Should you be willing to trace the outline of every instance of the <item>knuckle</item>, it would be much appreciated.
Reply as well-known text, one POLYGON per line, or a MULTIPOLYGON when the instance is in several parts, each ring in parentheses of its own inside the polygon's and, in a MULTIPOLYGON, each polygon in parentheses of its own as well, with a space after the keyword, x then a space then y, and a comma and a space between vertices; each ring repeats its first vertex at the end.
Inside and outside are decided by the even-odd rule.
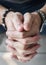
POLYGON ((29 40, 25 39, 23 41, 25 46, 28 42, 28 41, 29 40))
POLYGON ((18 19, 21 20, 23 19, 23 15, 21 13, 17 12, 15 14, 15 19, 18 20, 18 19))
POLYGON ((30 15, 30 13, 28 12, 23 15, 25 16, 30 15))
POLYGON ((27 12, 27 13, 24 14, 24 17, 27 17, 25 18, 29 20, 32 19, 32 14, 27 12))
POLYGON ((19 12, 14 13, 18 16, 22 16, 23 15, 19 12))
POLYGON ((22 39, 23 37, 24 39, 25 35, 22 31, 21 36, 22 39))
POLYGON ((9 12, 7 15, 5 20, 8 21, 13 19, 14 17, 14 12, 9 12))

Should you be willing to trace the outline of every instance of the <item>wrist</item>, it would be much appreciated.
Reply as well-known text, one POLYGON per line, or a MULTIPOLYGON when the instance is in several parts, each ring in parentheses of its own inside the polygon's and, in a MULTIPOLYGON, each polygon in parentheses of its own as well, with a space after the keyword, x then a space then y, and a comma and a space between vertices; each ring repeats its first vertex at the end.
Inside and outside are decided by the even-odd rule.
POLYGON ((15 10, 4 8, 6 7, 0 6, 0 25, 2 25, 5 29, 6 30, 7 30, 6 23, 5 24, 5 19, 10 12, 13 12, 11 14, 16 11, 13 11, 15 10))
POLYGON ((37 11, 36 11, 40 17, 41 19, 40 31, 41 32, 42 32, 43 26, 46 22, 46 16, 45 12, 44 12, 40 10, 39 10, 37 11))
POLYGON ((45 13, 46 15, 46 2, 45 5, 39 10, 45 13))
POLYGON ((0 24, 4 23, 3 22, 2 19, 4 14, 8 9, 0 5, 0 24))

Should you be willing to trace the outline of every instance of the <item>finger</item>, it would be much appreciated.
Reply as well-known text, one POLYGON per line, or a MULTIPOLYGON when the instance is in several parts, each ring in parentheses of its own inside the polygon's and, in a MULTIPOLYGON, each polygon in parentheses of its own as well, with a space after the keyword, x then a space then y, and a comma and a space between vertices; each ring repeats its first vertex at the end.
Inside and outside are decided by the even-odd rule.
POLYGON ((27 50, 23 50, 16 48, 17 52, 21 55, 23 56, 27 54, 31 54, 35 52, 40 46, 38 45, 36 46, 35 46, 27 50))
POLYGON ((35 52, 40 46, 36 45, 38 46, 35 46, 27 50, 24 50, 17 48, 16 49, 19 54, 20 55, 24 56, 24 55, 28 54, 32 53, 31 54, 35 52))
MULTIPOLYGON (((8 31, 7 30, 6 35, 15 39, 15 38, 21 40, 20 38, 22 38, 31 37, 30 34, 30 32, 24 32, 12 31, 8 31)), ((39 34, 34 36, 33 37, 38 36, 39 36, 39 34)), ((36 37, 38 38, 40 37, 36 37)))
MULTIPOLYGON (((30 54, 31 52, 31 54, 35 52, 40 46, 39 44, 34 45, 36 46, 31 47, 26 50, 22 49, 21 45, 16 46, 18 45, 10 41, 6 42, 9 44, 7 45, 14 49, 16 49, 19 54, 19 55, 23 56, 27 54, 30 54)), ((25 47, 26 47, 26 46, 25 45, 25 47)))
POLYGON ((18 56, 18 59, 23 62, 26 62, 32 59, 37 53, 35 53, 27 57, 22 57, 18 56))
POLYGON ((14 26, 15 27, 17 31, 22 31, 23 29, 23 23, 22 25, 23 21, 23 15, 21 13, 17 12, 16 12, 14 16, 13 22, 14 26))
POLYGON ((9 45, 7 45, 6 48, 8 52, 12 52, 14 54, 19 56, 19 55, 16 49, 13 47, 9 45))
POLYGON ((24 36, 25 34, 21 32, 15 31, 8 31, 7 30, 6 35, 14 40, 18 40, 18 41, 24 44, 31 44, 31 43, 39 41, 40 37, 40 35, 36 35, 32 37, 29 37, 25 38, 24 36), (22 39, 21 40, 21 38, 22 38, 22 39), (24 42, 22 42, 22 41, 23 41, 24 42))
POLYGON ((24 49, 24 45, 19 42, 15 41, 14 41, 7 39, 6 42, 6 44, 14 48, 24 49))
POLYGON ((36 46, 30 47, 30 49, 28 48, 27 50, 23 50, 23 56, 30 54, 32 54, 36 52, 40 46, 38 43, 36 46))
POLYGON ((21 42, 14 41, 7 39, 6 42, 6 44, 11 46, 15 48, 17 48, 23 50, 23 49, 26 50, 31 48, 36 45, 37 45, 37 43, 24 45, 25 44, 19 43, 21 42))
POLYGON ((16 49, 12 47, 9 45, 7 45, 6 48, 7 51, 10 52, 14 52, 15 51, 16 53, 16 49))
MULTIPOLYGON (((34 44, 38 42, 40 38, 40 37, 41 36, 37 35, 33 37, 29 37, 21 39, 17 39, 18 41, 25 45, 32 44, 34 44)), ((13 37, 13 39, 14 39, 14 38, 13 37)))
POLYGON ((32 52, 37 50, 40 46, 40 44, 37 44, 35 45, 29 49, 26 50, 29 51, 32 53, 32 52))
POLYGON ((11 57, 13 58, 16 57, 14 58, 18 60, 17 55, 17 51, 12 48, 13 47, 7 46, 7 51, 12 52, 12 53, 11 57), (14 54, 15 52, 15 56, 14 54))
POLYGON ((20 38, 24 38, 25 36, 24 37, 25 33, 26 32, 22 32, 14 31, 8 31, 7 30, 6 35, 10 37, 17 38, 17 39, 20 38))
MULTIPOLYGON (((32 45, 24 45, 19 42, 15 41, 14 41, 7 39, 6 41, 6 45, 8 45, 14 48, 17 48, 23 50, 24 49, 25 50, 29 48, 34 46, 34 44, 32 45)), ((36 45, 36 44, 35 43, 35 45, 36 45)))
POLYGON ((40 46, 41 45, 37 45, 33 47, 24 51, 23 54, 23 56, 29 56, 27 55, 32 54, 36 52, 40 46))
POLYGON ((13 13, 11 11, 9 16, 7 15, 6 19, 5 17, 5 21, 7 29, 8 30, 15 30, 14 25, 13 27, 12 21, 13 13))
POLYGON ((6 34, 7 36, 12 38, 14 39, 17 38, 15 39, 25 38, 29 36, 31 34, 28 32, 24 32, 12 31, 7 31, 6 34))
POLYGON ((32 26, 33 21, 31 13, 28 13, 24 14, 24 28, 26 31, 30 31, 32 26))

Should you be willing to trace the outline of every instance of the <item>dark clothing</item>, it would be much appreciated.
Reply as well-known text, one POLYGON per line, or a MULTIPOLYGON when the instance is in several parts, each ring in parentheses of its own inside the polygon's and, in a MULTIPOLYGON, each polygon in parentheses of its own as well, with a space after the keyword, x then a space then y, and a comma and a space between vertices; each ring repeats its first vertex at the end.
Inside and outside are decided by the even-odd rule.
MULTIPOLYGON (((5 1, 8 1, 13 3, 23 3, 23 2, 29 1, 29 0, 5 0, 5 1)), ((31 1, 31 0, 30 1, 31 1)))
POLYGON ((26 12, 32 12, 39 9, 44 6, 44 5, 46 1, 46 0, 42 0, 38 1, 40 0, 35 0, 29 1, 22 3, 17 3, 13 2, 15 3, 10 2, 10 0, 8 1, 2 0, 4 1, 0 0, 0 4, 1 4, 6 7, 9 8, 11 8, 15 10, 16 11, 18 11, 24 14, 26 12))
MULTIPOLYGON (((0 0, 0 4, 8 8, 11 8, 18 12, 21 12, 23 14, 26 12, 32 12, 37 10, 43 7, 46 2, 46 0, 35 0, 27 1, 23 3, 18 3, 14 2, 14 3, 9 0, 9 1, 4 0, 0 0)), ((0 29, 2 30, 2 28, 0 29)), ((1 31, 1 32, 2 32, 3 31, 1 31)))
MULTIPOLYGON (((17 3, 22 3, 28 1, 36 1, 34 2, 46 1, 46 0, 2 0, 3 1, 8 1, 14 3, 19 2, 17 3)), ((1 1, 1 0, 0 0, 0 1, 1 1)))

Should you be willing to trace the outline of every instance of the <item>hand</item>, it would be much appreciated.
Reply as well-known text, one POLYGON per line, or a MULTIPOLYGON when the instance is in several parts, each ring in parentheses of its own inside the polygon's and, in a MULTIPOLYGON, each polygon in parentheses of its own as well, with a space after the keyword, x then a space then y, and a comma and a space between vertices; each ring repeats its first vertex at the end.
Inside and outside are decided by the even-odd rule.
MULTIPOLYGON (((24 23, 25 23, 25 18, 23 23, 23 16, 22 16, 22 20, 20 19, 21 17, 20 18, 18 18, 18 16, 16 14, 15 15, 12 15, 12 17, 11 17, 11 12, 10 12, 10 17, 8 16, 8 17, 6 17, 6 24, 7 24, 7 36, 8 36, 8 39, 11 39, 12 41, 15 42, 16 39, 20 43, 20 42, 23 43, 23 44, 22 43, 20 47, 17 47, 17 48, 20 48, 21 47, 21 49, 20 49, 21 51, 24 50, 24 48, 27 48, 28 45, 27 44, 31 43, 31 40, 33 43, 36 43, 36 41, 38 40, 38 37, 33 37, 33 40, 32 37, 31 37, 32 35, 37 35, 38 34, 38 31, 35 31, 35 32, 32 31, 31 30, 27 31, 24 26, 26 25, 24 23), (17 16, 17 18, 13 19, 15 21, 15 23, 12 21, 12 18, 13 16, 17 16), (19 21, 19 19, 21 20, 20 22, 16 22, 16 21, 19 21), (18 23, 21 24, 20 27, 19 26, 18 23), (11 19, 9 19, 11 17, 11 19), (11 23, 11 21, 13 22, 11 23), (17 25, 15 26, 15 24, 17 25), (28 36, 29 38, 27 38, 28 36), (21 32, 21 31, 23 31, 21 32), (35 39, 35 38, 37 38, 35 39), (24 41, 22 42, 22 41, 24 41), (27 42, 27 41, 29 41, 27 42), (25 43, 26 42, 26 44, 25 43), (8 21, 7 20, 8 20, 8 21), (18 26, 18 27, 17 27, 18 26), (31 37, 31 38, 30 37, 31 37), (26 40, 26 41, 25 40, 26 40), (25 41, 25 42, 24 42, 25 41), (22 47, 21 46, 22 46, 22 47)), ((23 52, 22 53, 18 52, 18 54, 21 54, 19 57, 22 55, 23 58, 23 52)), ((15 48, 10 46, 11 48, 15 49, 15 48)), ((24 55, 26 52, 24 52, 24 55)), ((34 47, 34 44, 33 44, 34 47)), ((12 42, 10 41, 10 42, 12 42)), ((18 49, 17 50, 18 51, 18 49)), ((36 53, 36 51, 35 52, 36 53)), ((33 54, 35 54, 33 53, 33 54)), ((15 56, 17 56, 15 55, 15 56)), ((32 55, 31 56, 32 57, 32 55)), ((33 55, 33 56, 35 56, 33 55)), ((12 44, 12 43, 11 43, 12 44)), ((14 45, 13 45, 14 46, 14 45)), ((17 45, 18 46, 18 45, 17 45)), ((38 45, 39 46, 39 45, 38 45)), ((31 47, 30 47, 31 48, 31 47)), ((33 50, 32 50, 33 51, 33 50)), ((13 55, 14 55, 14 54, 13 55)), ((30 55, 30 54, 29 54, 30 55)), ((23 59, 24 60, 24 59, 23 59)), ((29 59, 28 60, 29 60, 29 59)))
POLYGON ((23 29, 23 24, 22 26, 23 20, 23 15, 21 13, 17 12, 12 12, 12 11, 8 13, 5 19, 6 27, 7 25, 7 30, 9 30, 13 31, 14 29, 18 31, 18 30, 22 31, 23 29))
POLYGON ((31 36, 33 37, 29 36, 29 32, 24 32, 12 31, 7 31, 6 34, 8 38, 8 39, 15 40, 16 40, 22 43, 25 44, 25 42, 31 41, 32 42, 38 41, 39 39, 39 35, 31 36), (29 38, 27 41, 28 36, 29 38), (30 38, 31 38, 31 39, 30 40, 30 38), (32 38, 33 38, 33 39, 32 40, 32 38), (24 42, 22 42, 22 41, 23 41, 24 42))
POLYGON ((33 12, 31 13, 25 13, 24 16, 24 30, 27 31, 32 31, 30 33, 31 35, 38 34, 40 29, 41 21, 41 19, 37 12, 33 12))
MULTIPOLYGON (((25 13, 24 16, 21 13, 17 12, 16 13, 10 12, 7 16, 6 19, 7 30, 11 30, 11 31, 15 29, 16 31, 18 31, 18 33, 16 32, 16 35, 14 35, 14 32, 11 34, 13 36, 13 35, 18 37, 19 36, 19 38, 27 37, 27 36, 33 36, 33 35, 36 35, 39 34, 39 29, 40 29, 41 20, 39 16, 36 12, 33 12, 33 13, 25 13), (24 32, 21 32, 22 31, 24 30, 24 32), (13 29, 11 30, 11 29, 13 29), (19 35, 17 36, 17 35, 19 35), (17 22, 16 22, 17 21, 17 22), (20 32, 20 33, 19 33, 20 32)), ((7 33, 10 34, 10 33, 7 33)))
POLYGON ((19 40, 15 41, 12 39, 7 39, 6 41, 8 50, 13 53, 13 57, 19 60, 24 62, 29 60, 33 58, 37 53, 37 51, 36 50, 41 46, 36 42, 40 39, 38 39, 40 37, 37 36, 33 36, 35 37, 30 37, 22 39, 19 39, 22 41, 18 42, 18 41, 19 40), (24 42, 24 43, 23 44, 23 42, 24 42), (38 38, 37 38, 37 37, 38 37, 38 38))

